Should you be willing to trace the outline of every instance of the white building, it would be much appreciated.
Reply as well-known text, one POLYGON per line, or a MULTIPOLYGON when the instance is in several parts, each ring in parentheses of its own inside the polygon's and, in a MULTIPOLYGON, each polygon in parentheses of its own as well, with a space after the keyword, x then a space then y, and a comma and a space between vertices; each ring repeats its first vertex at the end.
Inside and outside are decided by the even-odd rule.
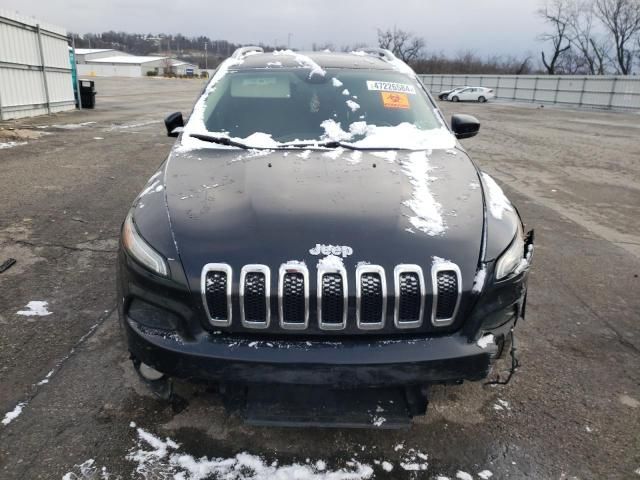
POLYGON ((113 50, 87 51, 90 49, 76 49, 77 56, 83 55, 82 63, 78 61, 77 69, 80 77, 106 76, 123 77, 135 77, 146 76, 150 72, 163 76, 166 68, 170 67, 174 73, 180 75, 199 74, 198 66, 167 57, 155 56, 136 56, 113 50))
POLYGON ((98 59, 107 57, 116 56, 129 55, 125 53, 117 51, 113 49, 94 49, 76 48, 75 51, 77 64, 82 64, 94 59, 98 59))

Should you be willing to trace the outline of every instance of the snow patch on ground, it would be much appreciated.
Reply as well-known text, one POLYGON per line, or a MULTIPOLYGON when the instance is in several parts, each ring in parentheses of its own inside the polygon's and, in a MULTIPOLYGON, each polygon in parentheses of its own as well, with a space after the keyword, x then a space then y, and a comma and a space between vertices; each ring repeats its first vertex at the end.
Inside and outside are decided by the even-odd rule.
POLYGON ((483 480, 487 480, 493 476, 493 473, 490 471, 488 470, 484 470, 480 472, 479 471, 478 476, 483 480))
POLYGON ((26 310, 21 310, 15 313, 18 315, 29 316, 47 316, 53 313, 48 311, 48 301, 31 301, 25 306, 26 310))
POLYGON ((413 195, 411 199, 404 202, 403 204, 412 210, 414 214, 409 220, 413 227, 431 236, 443 234, 446 228, 441 213, 442 207, 434 198, 430 191, 429 186, 430 179, 429 174, 430 169, 426 152, 411 152, 407 161, 403 162, 402 172, 409 178, 413 188, 413 195))
POLYGON ((95 462, 92 458, 80 464, 74 466, 74 470, 65 474, 62 478, 62 480, 108 480, 113 477, 108 473, 106 467, 99 468, 95 466, 95 462))
POLYGON ((497 399, 497 401, 493 406, 494 411, 499 411, 510 410, 510 406, 509 402, 505 401, 506 400, 497 399))
POLYGON ((460 480, 473 480, 473 476, 466 472, 459 470, 456 474, 456 478, 460 480))
POLYGON ((18 146, 25 145, 29 142, 19 142, 11 141, 9 142, 0 142, 0 149, 5 149, 12 148, 18 146))
POLYGON ((47 373, 47 375, 35 385, 39 385, 37 386, 43 385, 47 383, 49 383, 49 379, 50 379, 54 372, 54 370, 52 370, 47 373))
POLYGON ((227 480, 269 480, 273 479, 290 480, 357 480, 373 478, 374 472, 371 466, 355 461, 348 462, 347 467, 328 472, 325 461, 319 461, 314 464, 307 464, 296 463, 288 465, 279 465, 277 461, 270 463, 258 456, 243 452, 229 458, 199 458, 180 452, 180 445, 169 438, 162 439, 134 425, 138 436, 136 446, 128 453, 127 458, 137 464, 135 472, 143 478, 172 478, 182 480, 203 480, 209 478, 223 478, 227 480))
POLYGON ((20 416, 22 412, 24 407, 26 406, 26 402, 19 402, 12 411, 6 413, 1 423, 6 426, 7 425, 8 425, 19 416, 20 416))
POLYGON ((85 122, 74 124, 73 123, 67 124, 54 124, 49 127, 53 128, 69 130, 73 130, 85 127, 96 123, 95 121, 88 121, 90 122, 85 122))
POLYGON ((486 195, 487 197, 487 201, 491 214, 494 218, 501 219, 505 211, 513 211, 513 207, 501 188, 490 175, 482 171, 483 180, 487 188, 486 195))

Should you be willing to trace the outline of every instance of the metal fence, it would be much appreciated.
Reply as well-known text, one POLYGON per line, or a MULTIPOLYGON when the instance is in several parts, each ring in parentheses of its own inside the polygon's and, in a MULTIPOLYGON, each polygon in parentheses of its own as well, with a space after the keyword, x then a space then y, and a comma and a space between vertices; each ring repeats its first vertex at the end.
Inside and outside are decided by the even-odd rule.
POLYGON ((32 18, 0 10, 0 120, 12 119, 70 110, 75 108, 71 69, 66 31, 62 28, 39 22, 32 18))
POLYGON ((422 82, 434 95, 440 91, 466 85, 492 88, 499 99, 515 101, 560 104, 572 106, 611 109, 640 110, 640 77, 632 76, 580 76, 514 75, 420 75, 422 82))

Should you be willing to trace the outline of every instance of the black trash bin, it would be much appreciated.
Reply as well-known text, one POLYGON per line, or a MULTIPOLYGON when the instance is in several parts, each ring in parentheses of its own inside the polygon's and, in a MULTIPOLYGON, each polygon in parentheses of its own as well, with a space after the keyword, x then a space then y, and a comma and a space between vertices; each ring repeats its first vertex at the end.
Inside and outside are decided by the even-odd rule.
POLYGON ((95 108, 95 97, 96 93, 95 88, 95 82, 91 80, 79 80, 80 86, 80 95, 82 106, 82 108, 91 109, 95 108))

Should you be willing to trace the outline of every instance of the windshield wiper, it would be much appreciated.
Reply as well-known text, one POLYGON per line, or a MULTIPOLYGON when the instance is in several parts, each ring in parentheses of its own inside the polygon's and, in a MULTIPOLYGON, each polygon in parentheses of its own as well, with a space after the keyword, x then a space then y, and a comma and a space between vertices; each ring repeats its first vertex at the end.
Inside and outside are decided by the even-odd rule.
POLYGON ((284 150, 292 148, 329 148, 327 149, 344 148, 349 150, 366 151, 395 150, 405 150, 404 148, 392 147, 359 147, 352 144, 336 141, 314 142, 288 143, 283 143, 279 146, 274 148, 256 147, 250 146, 240 142, 233 140, 228 137, 224 137, 193 133, 188 136, 204 141, 244 149, 255 149, 262 150, 266 149, 273 150, 284 150))
POLYGON ((393 147, 359 147, 352 144, 340 142, 341 141, 328 141, 326 142, 320 142, 294 143, 284 144, 285 147, 302 148, 308 147, 329 148, 343 148, 351 150, 362 151, 399 150, 405 150, 405 148, 393 147))
POLYGON ((240 142, 235 141, 227 137, 220 137, 202 134, 189 134, 189 136, 203 141, 213 143, 245 149, 252 149, 254 148, 240 142))

